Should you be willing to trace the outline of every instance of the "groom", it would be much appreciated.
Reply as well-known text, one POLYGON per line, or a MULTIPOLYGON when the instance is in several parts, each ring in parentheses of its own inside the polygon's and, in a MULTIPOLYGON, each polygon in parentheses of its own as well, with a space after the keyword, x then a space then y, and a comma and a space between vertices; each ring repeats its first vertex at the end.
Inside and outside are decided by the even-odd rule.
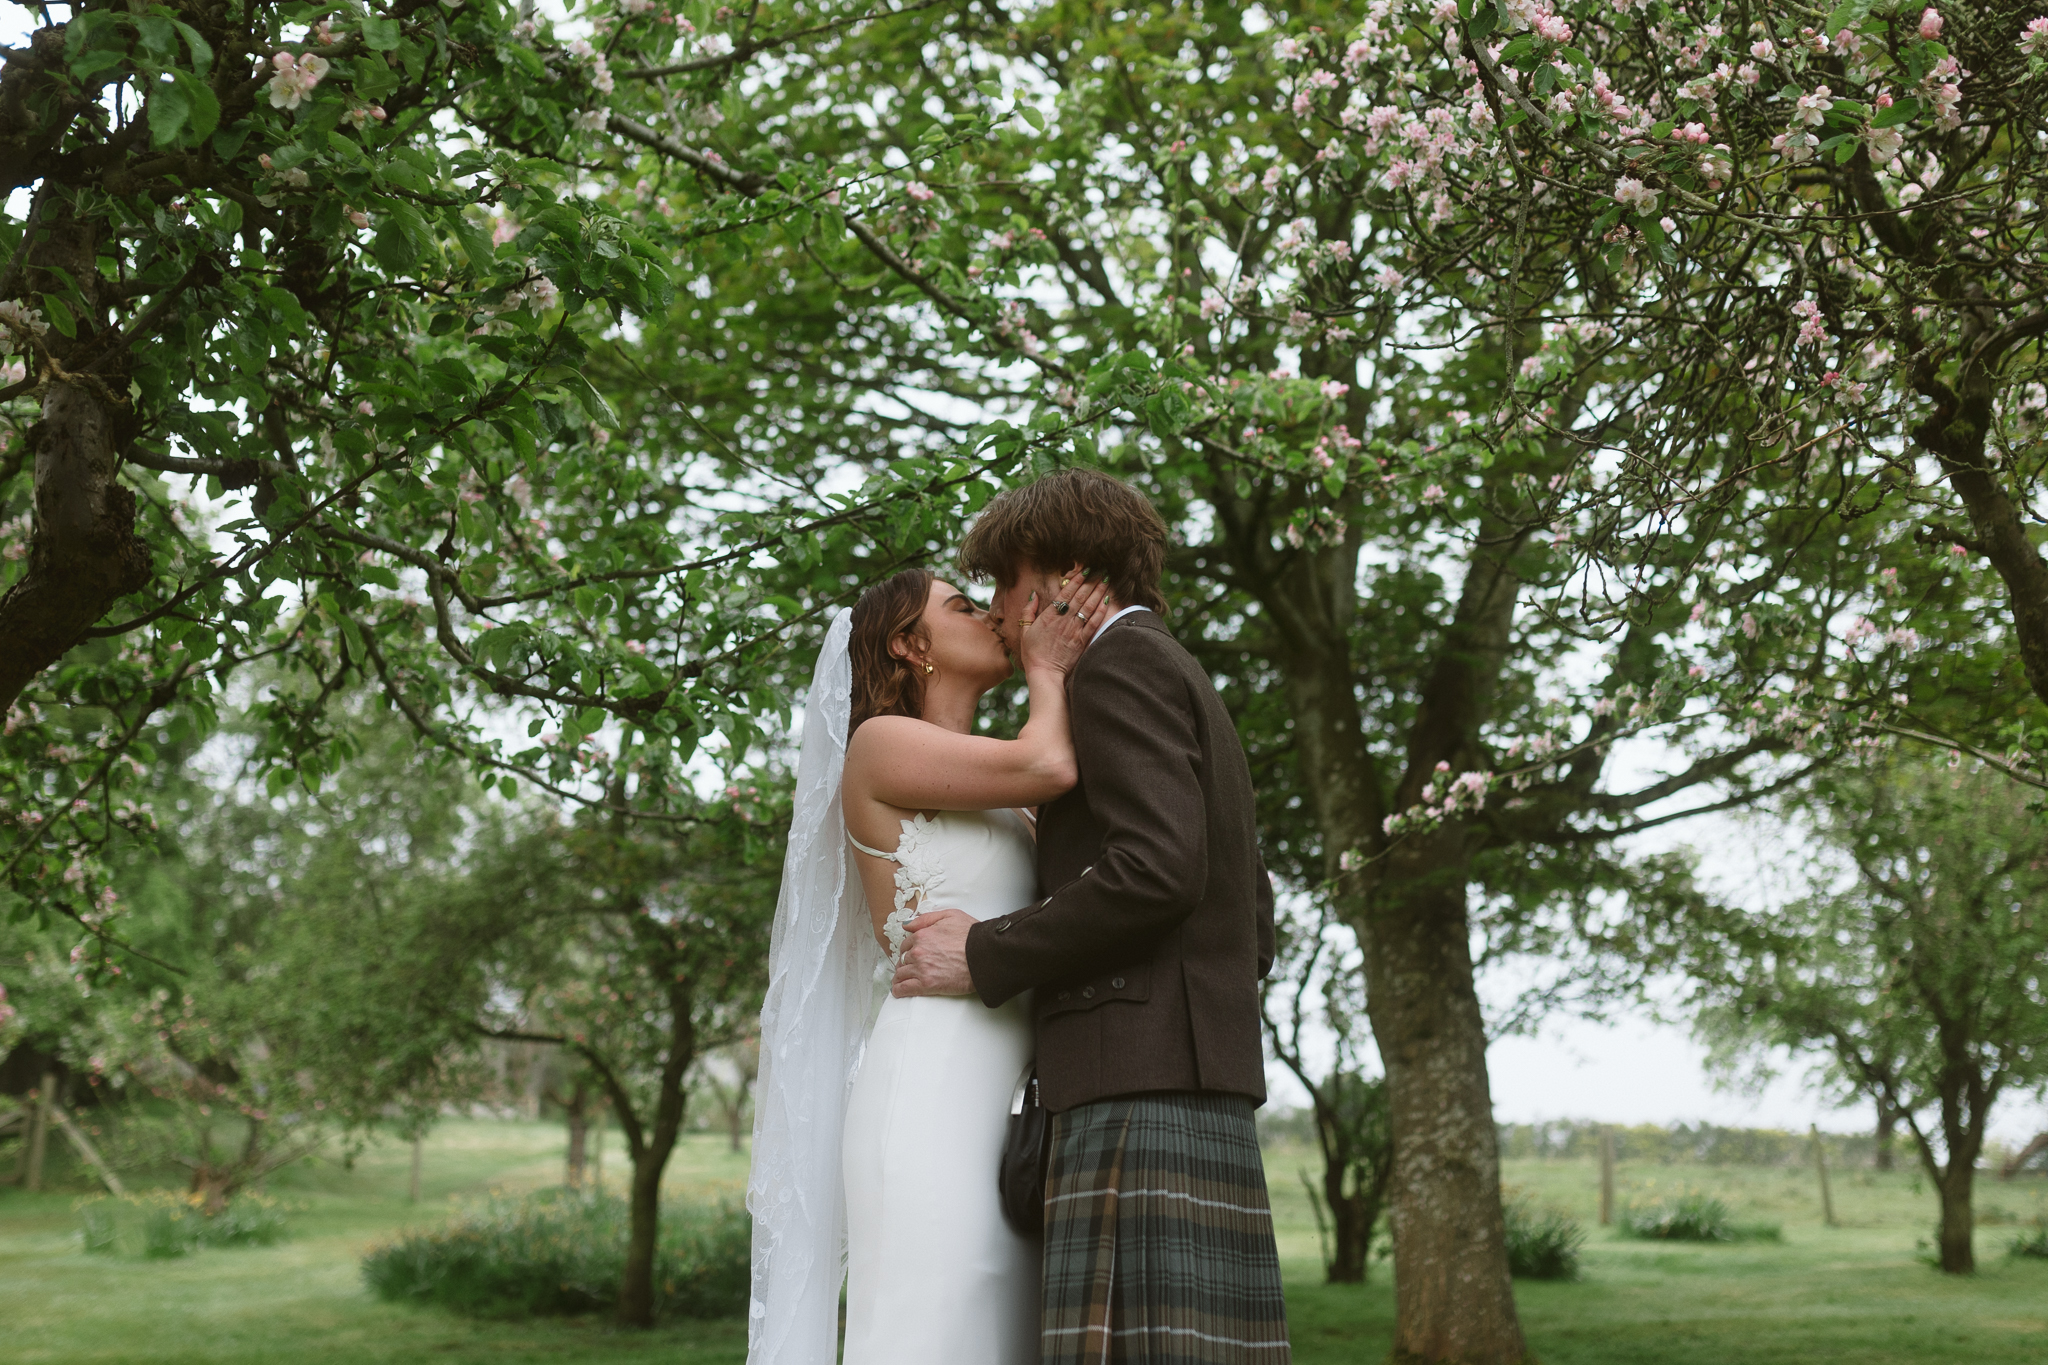
POLYGON ((1265 1097, 1258 985, 1273 957, 1273 892, 1256 845, 1252 782, 1235 730, 1207 675, 1165 627, 1160 583, 1167 529, 1151 503, 1126 484, 1093 470, 1067 469, 993 499, 962 546, 962 570, 997 584, 990 619, 1014 654, 1023 610, 1034 591, 1041 611, 1060 609, 1086 567, 1109 582, 1105 623, 1069 676, 1071 719, 1080 783, 1041 811, 1036 865, 1044 900, 986 922, 946 908, 917 917, 892 988, 897 996, 977 994, 991 1008, 1032 989, 1042 1103, 1054 1114, 1044 1253, 1042 1365, 1165 1360, 1201 1365, 1284 1365, 1290 1358, 1268 1197, 1252 1111, 1265 1097))

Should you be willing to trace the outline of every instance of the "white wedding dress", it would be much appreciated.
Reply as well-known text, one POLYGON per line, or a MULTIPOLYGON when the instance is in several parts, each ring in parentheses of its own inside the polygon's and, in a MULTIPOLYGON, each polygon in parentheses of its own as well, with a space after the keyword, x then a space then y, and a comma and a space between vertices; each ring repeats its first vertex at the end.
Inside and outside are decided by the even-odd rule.
MULTIPOLYGON (((996 1178, 1011 1100, 1034 1054, 1028 994, 992 1011, 975 998, 884 998, 872 1028, 847 1104, 842 1155, 848 1271, 843 1365, 1035 1365, 1039 1355, 1039 1241, 1016 1234, 1001 1217, 996 1178)), ((1033 840, 1023 816, 1011 811, 951 812, 904 821, 896 850, 856 848, 897 863, 895 907, 885 927, 893 955, 901 949, 905 923, 926 905, 955 907, 979 920, 1010 912, 1035 897, 1033 840)), ((887 971, 878 975, 878 990, 886 993, 887 971)))

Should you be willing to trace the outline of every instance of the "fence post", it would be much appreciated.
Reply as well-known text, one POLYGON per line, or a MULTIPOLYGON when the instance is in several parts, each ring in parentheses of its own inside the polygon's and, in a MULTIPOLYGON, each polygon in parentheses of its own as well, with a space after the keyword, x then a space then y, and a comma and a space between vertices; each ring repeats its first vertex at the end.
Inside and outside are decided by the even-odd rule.
POLYGON ((420 1200, 423 1157, 423 1135, 416 1131, 412 1140, 409 1198, 409 1202, 417 1204, 420 1200))
POLYGON ((117 1174, 92 1145, 81 1128, 63 1109, 52 1104, 50 1112, 76 1150, 99 1174, 111 1193, 117 1196, 125 1196, 125 1189, 117 1174))
POLYGON ((31 1192, 40 1192, 54 1100, 56 1077, 53 1071, 44 1072, 31 1117, 26 1158, 25 1188, 31 1192))
POLYGON ((1600 1191, 1599 1224, 1603 1226, 1611 1226, 1614 1220, 1615 1166, 1615 1144, 1611 1126, 1603 1126, 1600 1135, 1600 1191))
POLYGON ((1825 1225, 1832 1228, 1839 1226, 1832 1201, 1830 1181, 1823 1140, 1815 1124, 1809 1127, 1819 1179, 1825 1225))

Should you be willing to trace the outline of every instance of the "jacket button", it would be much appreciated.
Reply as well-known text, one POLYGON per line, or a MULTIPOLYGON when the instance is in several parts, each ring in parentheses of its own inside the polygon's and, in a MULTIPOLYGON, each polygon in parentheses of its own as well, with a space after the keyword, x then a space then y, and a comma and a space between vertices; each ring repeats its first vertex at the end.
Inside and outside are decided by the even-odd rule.
POLYGON ((1083 988, 1082 995, 1084 999, 1091 999, 1096 995, 1093 987, 1083 988))
POLYGON ((1112 979, 1111 986, 1113 989, 1120 990, 1124 988, 1126 984, 1125 979, 1121 977, 1117 977, 1112 979))
POLYGON ((1065 1001, 1071 998, 1071 991, 1061 991, 1057 998, 1060 1001, 1065 1001))

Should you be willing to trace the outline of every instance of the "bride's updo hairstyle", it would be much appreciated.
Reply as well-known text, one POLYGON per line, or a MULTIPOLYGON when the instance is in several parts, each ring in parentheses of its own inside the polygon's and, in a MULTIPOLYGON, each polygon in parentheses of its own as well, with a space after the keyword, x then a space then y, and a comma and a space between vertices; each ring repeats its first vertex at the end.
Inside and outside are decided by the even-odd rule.
POLYGON ((919 645, 930 644, 922 621, 935 575, 921 567, 904 570, 866 590, 853 609, 848 646, 852 677, 850 734, 867 719, 887 714, 921 718, 924 692, 924 675, 917 665, 890 652, 891 642, 906 636, 919 645))

